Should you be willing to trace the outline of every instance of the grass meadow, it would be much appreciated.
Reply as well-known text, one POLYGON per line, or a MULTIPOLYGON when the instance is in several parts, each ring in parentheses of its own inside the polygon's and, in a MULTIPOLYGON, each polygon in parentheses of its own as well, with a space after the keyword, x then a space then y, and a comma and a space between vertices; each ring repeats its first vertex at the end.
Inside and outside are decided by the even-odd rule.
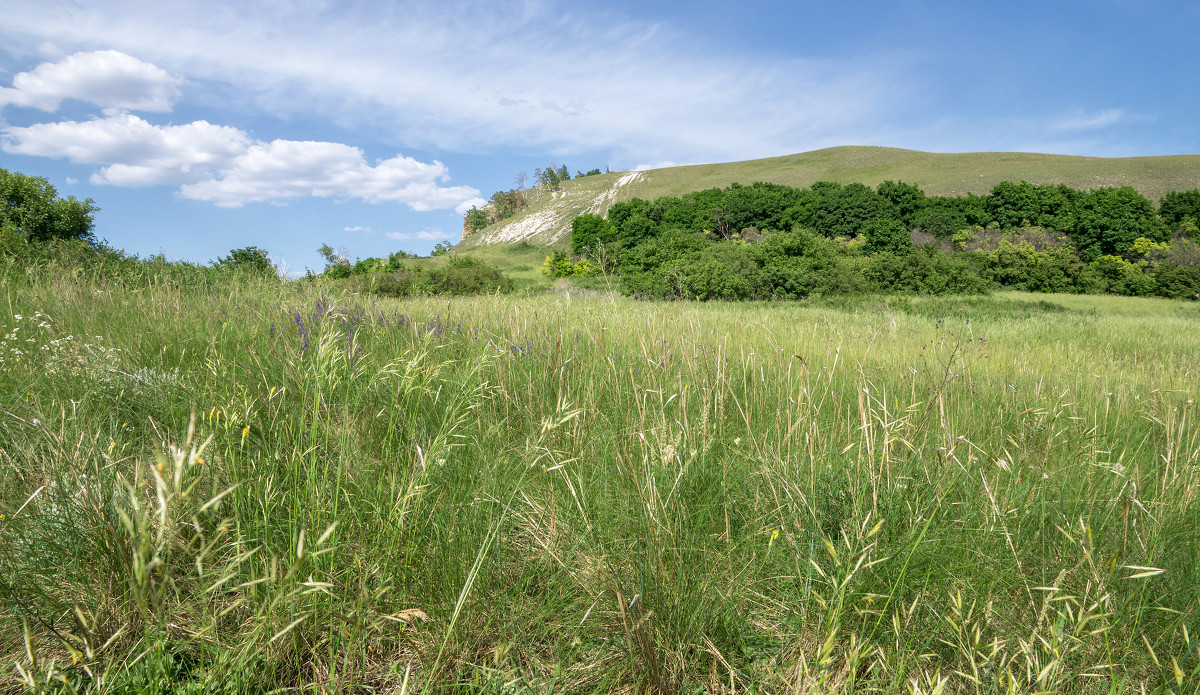
POLYGON ((493 298, 384 300, 340 294, 334 285, 236 280, 214 287, 162 276, 131 285, 8 267, 0 285, 0 692, 340 693, 1193 693, 1200 687, 1200 430, 1193 401, 1200 393, 1200 311, 1195 304, 1104 297, 1008 294, 964 299, 875 297, 772 304, 660 304, 567 289, 493 298))

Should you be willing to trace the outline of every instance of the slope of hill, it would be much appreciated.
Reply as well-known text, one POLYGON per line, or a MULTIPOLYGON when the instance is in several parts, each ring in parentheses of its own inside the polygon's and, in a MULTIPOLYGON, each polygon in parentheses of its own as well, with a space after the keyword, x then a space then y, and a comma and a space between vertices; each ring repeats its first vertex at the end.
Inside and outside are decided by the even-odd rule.
POLYGON ((639 172, 605 174, 564 182, 558 191, 545 191, 519 214, 465 238, 460 247, 521 241, 550 246, 564 244, 574 216, 587 212, 604 214, 613 203, 637 197, 649 199, 738 183, 749 184, 759 181, 803 187, 822 180, 844 183, 859 182, 873 187, 885 180, 900 180, 918 186, 931 195, 987 194, 998 182, 1024 180, 1034 184, 1059 183, 1082 190, 1130 185, 1156 203, 1167 191, 1200 188, 1200 155, 1107 158, 1021 153, 977 153, 941 154, 882 147, 845 146, 786 156, 740 162, 683 166, 639 172))

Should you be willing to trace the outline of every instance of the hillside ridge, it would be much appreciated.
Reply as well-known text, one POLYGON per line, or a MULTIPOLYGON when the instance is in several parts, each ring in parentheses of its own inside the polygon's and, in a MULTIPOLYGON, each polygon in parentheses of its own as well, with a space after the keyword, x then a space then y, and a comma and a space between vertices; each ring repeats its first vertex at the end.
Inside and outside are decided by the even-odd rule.
POLYGON ((1013 152, 936 153, 877 146, 840 146, 803 153, 735 162, 679 166, 645 171, 607 173, 563 182, 557 191, 545 191, 518 214, 465 237, 459 245, 463 248, 481 245, 525 242, 547 246, 565 246, 572 218, 583 213, 605 214, 612 204, 634 198, 652 199, 738 183, 747 185, 759 181, 801 187, 823 180, 841 183, 861 183, 873 187, 886 180, 899 180, 918 186, 931 195, 987 194, 999 182, 1024 180, 1036 184, 1063 184, 1082 190, 1129 185, 1156 203, 1168 191, 1200 188, 1200 154, 1112 158, 1013 152))

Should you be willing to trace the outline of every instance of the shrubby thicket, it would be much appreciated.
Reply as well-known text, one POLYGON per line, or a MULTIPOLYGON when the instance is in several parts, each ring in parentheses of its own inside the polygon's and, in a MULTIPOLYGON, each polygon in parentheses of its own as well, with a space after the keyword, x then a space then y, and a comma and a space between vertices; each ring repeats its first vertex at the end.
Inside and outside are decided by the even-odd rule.
MULTIPOLYGON (((459 295, 506 293, 513 289, 513 280, 498 269, 480 260, 469 257, 452 255, 444 267, 430 269, 420 264, 407 264, 406 260, 418 258, 415 254, 399 251, 384 258, 372 257, 351 262, 325 244, 317 251, 326 259, 325 277, 353 282, 359 290, 379 295, 397 297, 430 294, 459 295)), ((431 256, 447 256, 450 246, 445 242, 439 242, 431 256)))
POLYGON ((617 273, 625 293, 645 297, 699 299, 794 299, 816 294, 902 291, 935 294, 985 292, 997 286, 1039 292, 1110 293, 1128 295, 1200 299, 1200 230, 1200 190, 1168 193, 1157 207, 1130 186, 1083 192, 1066 186, 1004 182, 987 195, 929 196, 917 186, 885 180, 875 190, 861 184, 819 182, 806 189, 766 183, 715 188, 651 201, 636 199, 611 206, 607 218, 590 214, 577 217, 572 223, 571 258, 555 259, 556 270, 587 258, 589 272, 617 273))

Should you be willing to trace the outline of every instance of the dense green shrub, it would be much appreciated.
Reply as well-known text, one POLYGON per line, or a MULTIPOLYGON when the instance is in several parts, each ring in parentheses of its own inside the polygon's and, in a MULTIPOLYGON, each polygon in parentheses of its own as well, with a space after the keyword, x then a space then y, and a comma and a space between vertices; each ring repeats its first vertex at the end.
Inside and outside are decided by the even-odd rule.
POLYGON ((1104 292, 1192 297, 1190 266, 1159 268, 1172 224, 1179 239, 1200 235, 1193 216, 1200 191, 1165 196, 1160 217, 1148 200, 1131 187, 1077 191, 1066 186, 1004 182, 986 196, 930 197, 910 183, 884 181, 876 191, 862 185, 819 182, 806 189, 761 183, 716 188, 650 201, 635 199, 612 205, 607 218, 582 214, 572 224, 572 253, 595 258, 595 249, 604 247, 625 292, 641 296, 713 299, 791 298, 843 292, 896 291, 932 294, 985 292, 996 285, 1038 292, 1104 292), (938 248, 937 239, 953 243, 954 253, 938 248), (786 230, 810 229, 799 237, 786 230), (914 250, 914 237, 923 247, 914 250))
POLYGON ((983 276, 999 285, 1034 292, 1086 292, 1103 291, 1105 281, 1077 256, 1072 246, 1057 246, 1049 245, 1039 252, 1029 241, 1021 240, 1014 243, 1006 239, 1000 239, 997 249, 978 253, 983 262, 983 276))
POLYGON ((425 286, 428 291, 435 294, 458 295, 483 294, 497 292, 510 292, 513 287, 513 280, 498 269, 482 261, 468 257, 453 257, 446 266, 429 272, 425 286))
POLYGON ((572 220, 571 244, 571 252, 576 255, 585 255, 595 252, 601 243, 615 251, 618 247, 617 229, 613 224, 600 215, 590 214, 582 214, 572 220))
POLYGON ((1168 264, 1159 264, 1151 271, 1155 282, 1153 293, 1158 296, 1175 299, 1200 300, 1200 266, 1175 266, 1168 264))
POLYGON ((1178 299, 1200 300, 1200 245, 1188 238, 1176 238, 1165 252, 1152 253, 1150 271, 1156 282, 1154 293, 1159 296, 1178 299))
POLYGON ((92 239, 55 239, 45 242, 34 242, 11 229, 0 232, 0 268, 20 269, 32 277, 42 274, 67 275, 76 278, 130 285, 143 285, 147 283, 160 283, 174 287, 210 287, 233 281, 268 279, 272 282, 278 282, 273 271, 265 273, 255 268, 216 263, 208 266, 182 261, 171 261, 160 255, 141 258, 110 247, 105 242, 92 239))
POLYGON ((373 276, 367 289, 371 292, 382 296, 397 297, 405 297, 420 293, 422 289, 423 274, 414 269, 404 269, 391 272, 381 273, 373 276))
POLYGON ((583 277, 589 274, 589 262, 585 257, 574 261, 569 255, 561 251, 557 251, 545 257, 542 268, 542 274, 550 278, 573 277, 583 277))
POLYGON ((835 241, 804 230, 772 234, 753 247, 753 253, 762 269, 758 275, 762 299, 801 299, 814 295, 855 294, 872 290, 853 251, 835 241))
POLYGON ((903 254, 912 250, 913 246, 912 236, 903 223, 898 220, 881 218, 868 221, 862 229, 862 233, 866 236, 867 242, 864 250, 868 253, 888 252, 898 254, 903 254))
POLYGON ((913 215, 913 227, 921 229, 940 239, 949 239, 952 235, 968 226, 966 216, 954 206, 932 203, 926 205, 913 215))
POLYGON ((1160 202, 1159 215, 1171 230, 1175 230, 1180 228, 1186 220, 1190 220, 1193 228, 1200 222, 1200 188, 1186 191, 1175 191, 1166 193, 1160 202))
MULTIPOLYGON (((786 210, 781 217, 782 229, 800 226, 830 237, 853 237, 873 221, 890 219, 899 221, 898 213, 890 201, 878 195, 868 187, 857 183, 844 185, 832 182, 817 182, 803 194, 800 202, 786 210)), ((759 225, 763 228, 780 228, 779 226, 759 225)))
POLYGON ((690 248, 681 242, 699 237, 676 233, 671 242, 647 243, 635 249, 631 257, 638 259, 638 270, 623 275, 623 289, 630 294, 649 297, 708 300, 789 299, 880 291, 902 291, 931 294, 988 292, 992 284, 980 276, 979 264, 968 257, 957 257, 930 246, 898 254, 887 251, 864 257, 850 245, 799 229, 794 232, 770 234, 754 245, 725 241, 690 248))
POLYGON ((1170 231, 1166 223, 1157 216, 1151 203, 1131 187, 1097 189, 1080 197, 1077 208, 1078 221, 1077 226, 1071 234, 1084 258, 1094 261, 1103 255, 1121 253, 1129 249, 1136 239, 1143 237, 1156 241, 1166 241, 1170 236, 1170 231))
POLYGON ((869 257, 864 273, 874 290, 889 292, 907 292, 936 295, 951 294, 975 294, 986 293, 992 289, 993 284, 981 276, 979 258, 974 254, 950 254, 932 246, 924 246, 906 254, 896 254, 889 252, 882 252, 869 257))
POLYGON ((988 222, 996 222, 1003 230, 1024 226, 1036 226, 1065 231, 1076 229, 1076 205, 1081 193, 1064 185, 1035 185, 1021 180, 1021 183, 1003 182, 994 187, 991 193, 986 199, 986 208, 990 218, 988 222))
POLYGON ((1104 279, 1106 291, 1114 294, 1130 296, 1144 296, 1152 294, 1155 288, 1155 281, 1154 277, 1145 273, 1142 267, 1121 257, 1112 255, 1104 255, 1091 263, 1090 267, 1104 279))
POLYGON ((229 255, 221 258, 213 263, 214 267, 219 268, 236 270, 260 274, 275 274, 276 270, 269 258, 268 252, 255 246, 250 246, 242 248, 231 250, 229 255))
POLYGON ((917 186, 898 181, 894 182, 889 180, 880 183, 876 190, 877 194, 888 201, 892 206, 899 220, 908 230, 917 226, 917 217, 926 207, 929 201, 924 191, 917 186))
POLYGON ((711 244, 697 254, 668 263, 662 270, 673 290, 671 296, 686 299, 709 300, 713 299, 738 300, 757 298, 760 285, 757 277, 759 268, 745 245, 729 244, 711 244))

